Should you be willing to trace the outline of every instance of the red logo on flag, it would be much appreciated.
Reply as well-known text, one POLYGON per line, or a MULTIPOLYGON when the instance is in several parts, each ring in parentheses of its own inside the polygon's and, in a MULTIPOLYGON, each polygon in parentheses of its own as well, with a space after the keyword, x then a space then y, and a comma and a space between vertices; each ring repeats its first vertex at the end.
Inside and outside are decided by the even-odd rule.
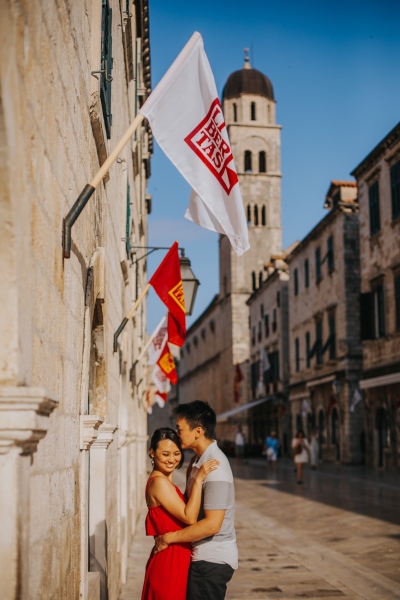
POLYGON ((185 141, 214 175, 228 196, 233 188, 238 181, 238 177, 236 171, 228 167, 229 163, 233 162, 233 157, 226 133, 226 127, 220 103, 217 97, 212 103, 209 112, 196 128, 185 138, 185 141), (223 138, 223 131, 224 131, 226 139, 223 138))

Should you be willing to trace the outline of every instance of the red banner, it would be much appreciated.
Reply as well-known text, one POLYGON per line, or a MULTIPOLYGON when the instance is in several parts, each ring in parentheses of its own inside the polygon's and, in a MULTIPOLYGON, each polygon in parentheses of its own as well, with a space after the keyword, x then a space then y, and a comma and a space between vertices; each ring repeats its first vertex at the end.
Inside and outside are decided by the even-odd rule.
POLYGON ((166 343, 164 347, 157 363, 160 368, 168 379, 175 385, 178 381, 178 377, 175 364, 174 359, 171 353, 170 354, 168 343, 166 343))
POLYGON ((183 345, 186 334, 186 319, 184 294, 180 268, 178 249, 178 242, 175 242, 170 249, 149 282, 153 287, 157 294, 167 307, 169 312, 168 321, 168 338, 170 342, 180 347, 183 345))

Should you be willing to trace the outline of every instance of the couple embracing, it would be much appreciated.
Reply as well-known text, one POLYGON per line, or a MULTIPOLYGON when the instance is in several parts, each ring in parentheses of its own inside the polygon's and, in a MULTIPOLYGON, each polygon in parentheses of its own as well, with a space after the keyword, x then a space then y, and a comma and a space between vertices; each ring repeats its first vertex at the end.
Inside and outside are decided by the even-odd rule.
POLYGON ((146 486, 146 500, 148 507, 146 522, 146 533, 155 537, 155 544, 147 564, 141 600, 224 600, 226 592, 226 587, 238 565, 238 556, 234 523, 234 511, 235 505, 233 475, 228 461, 213 438, 216 424, 216 415, 207 402, 195 401, 177 406, 174 412, 177 424, 177 432, 169 428, 162 428, 155 431, 152 437, 149 452, 153 462, 153 469, 146 486), (185 496, 172 482, 173 471, 182 465, 184 448, 191 448, 196 454, 188 466, 185 496))

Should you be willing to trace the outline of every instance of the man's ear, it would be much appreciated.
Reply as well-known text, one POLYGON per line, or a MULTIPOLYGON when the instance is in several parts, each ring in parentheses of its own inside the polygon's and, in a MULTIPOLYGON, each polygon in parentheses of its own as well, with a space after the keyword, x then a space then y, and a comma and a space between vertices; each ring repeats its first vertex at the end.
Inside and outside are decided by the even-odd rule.
POLYGON ((204 436, 204 431, 202 427, 201 426, 197 426, 195 430, 196 435, 196 439, 201 438, 199 437, 204 436))

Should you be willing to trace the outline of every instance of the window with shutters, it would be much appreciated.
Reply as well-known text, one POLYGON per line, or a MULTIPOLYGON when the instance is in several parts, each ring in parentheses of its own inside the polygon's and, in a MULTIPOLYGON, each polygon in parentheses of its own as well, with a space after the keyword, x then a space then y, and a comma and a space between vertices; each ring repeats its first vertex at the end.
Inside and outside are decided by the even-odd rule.
POLYGON ((261 271, 259 273, 259 287, 261 287, 263 282, 263 275, 261 271))
POLYGON ((255 291, 256 289, 256 274, 254 270, 252 273, 252 290, 255 291))
POLYGON ((270 332, 269 327, 269 316, 267 313, 264 317, 264 323, 265 337, 268 337, 270 332))
POLYGON ((369 201, 370 223, 370 232, 371 236, 375 234, 380 231, 380 211, 379 188, 379 182, 375 181, 369 188, 369 201))
POLYGON ((391 190, 392 212, 392 218, 394 219, 400 216, 400 160, 392 166, 390 170, 391 190))
POLYGON ((250 225, 251 225, 251 207, 249 204, 247 207, 247 224, 250 225))
POLYGON ((244 153, 244 171, 247 173, 251 173, 252 171, 252 153, 250 150, 246 150, 244 153))
POLYGON ((131 241, 131 219, 130 196, 130 186, 128 182, 127 187, 127 195, 126 218, 126 231, 125 242, 127 258, 129 259, 130 255, 131 241))
POLYGON ((298 294, 299 289, 298 282, 298 268, 294 269, 294 295, 297 296, 298 294))
POLYGON ((110 8, 108 0, 102 0, 102 20, 101 43, 101 63, 100 84, 100 96, 107 138, 111 137, 112 116, 111 107, 111 85, 112 79, 111 72, 113 67, 112 48, 112 9, 110 8))
POLYGON ((262 338, 262 320, 258 321, 258 331, 257 338, 258 342, 261 342, 262 338))
POLYGON ((333 235, 330 235, 327 240, 327 254, 328 272, 331 273, 334 269, 334 244, 333 235))
POLYGON ((295 366, 296 372, 299 372, 300 370, 300 345, 299 338, 295 338, 295 366))
POLYGON ((400 275, 398 275, 394 278, 395 296, 395 303, 396 323, 396 331, 400 332, 400 275))
POLYGON ((336 329, 335 312, 331 311, 328 315, 328 319, 329 335, 327 343, 329 351, 329 359, 334 360, 336 357, 336 329))
POLYGON ((322 278, 321 269, 321 250, 319 246, 315 251, 315 264, 316 282, 318 283, 320 282, 322 278))
POLYGON ((259 154, 259 173, 266 173, 267 170, 266 165, 266 152, 264 151, 260 151, 259 154))
POLYGON ((307 257, 304 262, 304 276, 305 288, 308 288, 309 286, 309 260, 307 257))
POLYGON ((375 338, 374 330, 374 298, 372 292, 360 294, 360 312, 361 334, 361 340, 370 340, 375 338))
POLYGON ((277 328, 277 311, 275 307, 273 310, 272 331, 275 332, 276 332, 277 328))
POLYGON ((318 319, 317 321, 316 319, 316 344, 315 348, 316 362, 317 366, 322 364, 322 339, 323 341, 322 332, 322 319, 318 319))
POLYGON ((306 367, 309 368, 311 363, 311 359, 310 354, 311 350, 310 343, 310 333, 308 332, 307 331, 305 336, 306 348, 306 367))
POLYGON ((384 302, 384 297, 383 284, 380 284, 375 287, 373 291, 374 303, 374 328, 375 338, 379 338, 385 336, 385 325, 384 302))

